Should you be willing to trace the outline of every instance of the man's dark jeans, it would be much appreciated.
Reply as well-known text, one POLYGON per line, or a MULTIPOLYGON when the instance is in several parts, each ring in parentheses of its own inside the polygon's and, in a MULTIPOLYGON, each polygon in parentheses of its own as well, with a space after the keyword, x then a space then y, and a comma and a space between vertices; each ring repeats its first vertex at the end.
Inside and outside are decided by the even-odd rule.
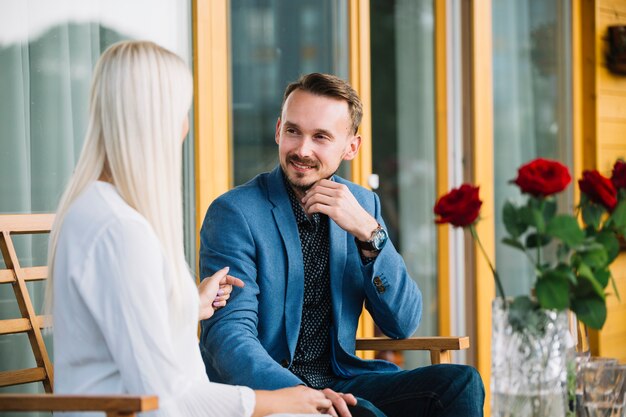
POLYGON ((480 376, 474 368, 463 365, 442 364, 423 367, 414 370, 389 373, 373 373, 358 376, 348 380, 337 380, 328 387, 338 392, 353 393, 359 400, 353 416, 376 417, 483 417, 484 387, 480 376))

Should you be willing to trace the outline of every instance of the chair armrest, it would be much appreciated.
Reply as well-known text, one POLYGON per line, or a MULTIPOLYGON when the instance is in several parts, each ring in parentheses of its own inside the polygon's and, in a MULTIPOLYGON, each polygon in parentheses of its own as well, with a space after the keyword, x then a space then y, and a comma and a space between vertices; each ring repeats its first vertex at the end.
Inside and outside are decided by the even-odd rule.
POLYGON ((91 395, 68 395, 46 394, 0 394, 0 411, 96 411, 105 412, 108 417, 121 416, 129 417, 135 415, 135 413, 158 409, 158 397, 152 396, 110 395, 99 396, 91 395))
POLYGON ((404 339, 392 339, 385 337, 357 338, 356 343, 356 350, 376 350, 380 351, 385 350, 426 350, 430 351, 431 359, 431 364, 447 363, 451 363, 450 350, 462 350, 470 347, 469 337, 465 336, 462 337, 415 337, 404 339))

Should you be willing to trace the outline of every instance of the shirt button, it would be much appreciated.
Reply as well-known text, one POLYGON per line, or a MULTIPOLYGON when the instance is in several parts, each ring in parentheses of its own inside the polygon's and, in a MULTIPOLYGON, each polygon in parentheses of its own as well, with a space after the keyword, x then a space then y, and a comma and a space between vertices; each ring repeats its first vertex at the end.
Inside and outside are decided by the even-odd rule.
POLYGON ((287 359, 283 359, 280 363, 284 368, 287 368, 289 365, 289 361, 287 359))

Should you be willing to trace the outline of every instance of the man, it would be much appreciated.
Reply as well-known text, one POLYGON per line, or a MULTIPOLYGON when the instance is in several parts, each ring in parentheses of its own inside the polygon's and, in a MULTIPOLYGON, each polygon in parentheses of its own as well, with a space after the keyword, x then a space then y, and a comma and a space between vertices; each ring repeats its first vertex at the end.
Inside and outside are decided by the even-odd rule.
POLYGON ((208 376, 213 381, 250 386, 257 389, 274 389, 302 384, 324 390, 340 416, 349 416, 348 406, 354 411, 355 398, 338 392, 351 392, 358 398, 358 407, 369 410, 369 415, 394 417, 421 416, 482 416, 484 394, 481 379, 473 368, 457 365, 439 365, 404 371, 386 361, 364 361, 355 356, 355 338, 358 319, 364 304, 381 330, 391 338, 405 338, 413 334, 420 322, 422 306, 421 293, 407 272, 404 262, 387 237, 378 198, 374 193, 334 175, 342 160, 353 160, 359 149, 362 139, 357 133, 362 114, 362 104, 356 92, 345 82, 334 76, 314 73, 302 77, 285 90, 281 115, 276 124, 275 140, 278 145, 280 166, 219 197, 208 210, 201 232, 200 267, 202 276, 208 276, 224 266, 230 266, 230 273, 246 282, 245 289, 235 289, 228 304, 202 325, 201 346, 208 376))

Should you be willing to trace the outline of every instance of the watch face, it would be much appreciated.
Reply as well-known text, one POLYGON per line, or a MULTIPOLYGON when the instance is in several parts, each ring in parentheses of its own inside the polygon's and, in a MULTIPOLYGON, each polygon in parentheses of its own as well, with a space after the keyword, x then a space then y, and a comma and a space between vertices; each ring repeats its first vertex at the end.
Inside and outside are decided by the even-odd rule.
POLYGON ((372 240, 372 243, 375 248, 375 250, 381 250, 385 244, 387 240, 387 234, 385 230, 381 227, 376 231, 372 240))

